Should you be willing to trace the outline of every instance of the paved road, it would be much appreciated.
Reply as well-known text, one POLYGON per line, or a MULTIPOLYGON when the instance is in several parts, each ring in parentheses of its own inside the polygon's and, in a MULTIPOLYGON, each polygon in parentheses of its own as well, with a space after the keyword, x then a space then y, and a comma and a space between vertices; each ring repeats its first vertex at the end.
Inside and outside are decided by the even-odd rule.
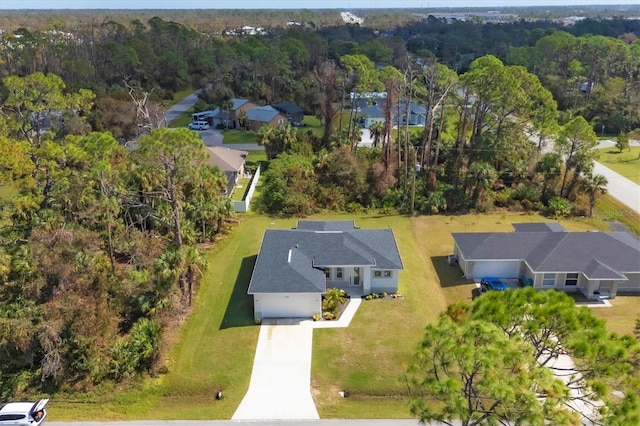
MULTIPOLYGON (((636 213, 640 213, 640 186, 598 162, 594 162, 594 173, 604 175, 608 180, 607 189, 610 195, 624 204, 636 213)), ((602 140, 597 148, 606 148, 615 146, 615 142, 611 140, 602 140)), ((632 145, 639 145, 640 141, 634 141, 632 145)))
POLYGON ((165 119, 167 123, 169 123, 180 115, 187 111, 197 102, 198 98, 198 92, 195 92, 180 101, 168 109, 165 114, 165 119))

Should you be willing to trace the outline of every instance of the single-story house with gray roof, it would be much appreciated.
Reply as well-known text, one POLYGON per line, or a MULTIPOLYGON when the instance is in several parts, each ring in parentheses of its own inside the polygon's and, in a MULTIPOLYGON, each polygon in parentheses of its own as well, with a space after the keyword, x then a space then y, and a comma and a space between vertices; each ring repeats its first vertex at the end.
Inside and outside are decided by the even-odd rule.
POLYGON ((208 157, 207 164, 219 168, 227 176, 227 195, 230 196, 239 179, 245 174, 245 162, 248 155, 248 151, 236 150, 221 146, 215 146, 213 147, 207 147, 208 157))
POLYGON ((260 321, 264 318, 309 318, 322 313, 322 297, 328 288, 340 288, 353 297, 378 292, 395 293, 398 289, 398 275, 403 266, 392 229, 361 229, 356 227, 353 221, 299 221, 295 229, 269 229, 265 231, 247 292, 253 296, 255 320, 260 321))
POLYGON ((509 279, 531 280, 535 289, 553 289, 571 292, 581 291, 588 299, 603 296, 614 298, 618 292, 640 293, 640 239, 625 232, 567 232, 558 223, 539 224, 513 224, 516 232, 464 233, 453 233, 454 245, 454 253, 465 277, 471 279, 479 279, 484 276, 493 276, 509 279))

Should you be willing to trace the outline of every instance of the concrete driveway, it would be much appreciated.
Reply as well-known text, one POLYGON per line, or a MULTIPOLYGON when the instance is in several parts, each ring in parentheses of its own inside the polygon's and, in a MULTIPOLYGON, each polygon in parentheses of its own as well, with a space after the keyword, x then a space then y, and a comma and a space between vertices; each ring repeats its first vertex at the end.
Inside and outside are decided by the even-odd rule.
POLYGON ((292 319, 265 319, 262 324, 256 349, 249 389, 231 420, 312 420, 320 419, 311 393, 310 381, 312 353, 312 333, 314 328, 341 328, 348 327, 362 301, 361 297, 352 298, 338 320, 334 321, 319 321, 292 319))
POLYGON ((280 420, 320 419, 310 392, 310 383, 313 329, 310 321, 288 320, 265 320, 261 326, 249 388, 247 393, 233 416, 231 420, 255 420, 264 419, 280 420))

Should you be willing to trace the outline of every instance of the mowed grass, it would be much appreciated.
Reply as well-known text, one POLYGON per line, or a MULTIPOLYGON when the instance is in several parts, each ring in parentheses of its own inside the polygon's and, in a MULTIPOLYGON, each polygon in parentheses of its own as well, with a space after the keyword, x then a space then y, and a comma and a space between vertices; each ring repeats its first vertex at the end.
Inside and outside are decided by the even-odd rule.
POLYGON ((617 295, 615 299, 609 300, 613 308, 600 307, 592 309, 593 314, 597 317, 606 321, 608 330, 620 334, 634 334, 635 320, 640 318, 640 297, 636 295, 617 295))
POLYGON ((595 215, 598 220, 609 221, 617 221, 624 225, 639 236, 640 234, 640 215, 632 210, 627 206, 611 196, 611 195, 606 194, 604 195, 600 195, 596 200, 596 208, 595 215))
MULTIPOLYGON (((435 320, 448 304, 459 301, 471 302, 476 292, 474 283, 462 278, 460 268, 446 264, 446 256, 453 251, 452 232, 513 231, 511 223, 550 220, 537 215, 505 214, 415 217, 367 214, 363 215, 318 215, 309 219, 352 220, 361 228, 393 228, 405 268, 400 275, 400 292, 404 299, 364 301, 348 329, 314 329, 312 372, 312 390, 321 418, 409 418, 404 374, 421 339, 424 326, 435 320), (342 390, 349 392, 346 399, 337 394, 342 390)), ((259 330, 253 322, 252 301, 246 292, 264 230, 268 228, 293 228, 296 219, 279 219, 248 213, 237 217, 240 221, 228 236, 217 242, 207 253, 208 265, 191 315, 181 326, 167 358, 167 373, 159 377, 142 381, 122 392, 115 388, 104 394, 63 400, 55 398, 50 405, 50 415, 57 420, 206 419, 227 419, 232 416, 248 388, 259 330), (223 391, 223 400, 215 400, 216 391, 223 391)), ((606 315, 613 331, 631 330, 640 306, 638 299, 621 297, 619 303, 614 300, 614 307, 597 311, 598 315, 606 315)), ((559 222, 569 231, 604 230, 608 227, 603 221, 578 219, 559 222)))
MULTIPOLYGON (((401 418, 410 417, 407 406, 408 398, 404 375, 421 339, 424 327, 430 322, 436 321, 440 313, 451 303, 460 301, 470 303, 478 291, 472 281, 462 278, 459 266, 449 266, 445 257, 453 252, 452 232, 466 232, 513 231, 512 222, 549 221, 538 215, 509 214, 501 215, 425 216, 409 218, 402 216, 350 216, 360 228, 392 226, 398 243, 405 269, 400 275, 400 292, 405 299, 364 301, 350 326, 345 329, 324 329, 314 330, 312 377, 312 389, 320 416, 324 418, 401 418), (341 399, 338 391, 347 391, 349 396, 341 399)), ((594 229, 593 222, 579 221, 560 221, 566 230, 580 231, 594 229)))
POLYGON ((227 130, 222 130, 223 138, 223 144, 234 144, 253 143, 257 143, 257 132, 249 130, 240 130, 231 129, 227 130))
POLYGON ((615 147, 601 149, 600 152, 599 162, 623 176, 640 185, 640 146, 633 146, 628 150, 621 152, 615 147))

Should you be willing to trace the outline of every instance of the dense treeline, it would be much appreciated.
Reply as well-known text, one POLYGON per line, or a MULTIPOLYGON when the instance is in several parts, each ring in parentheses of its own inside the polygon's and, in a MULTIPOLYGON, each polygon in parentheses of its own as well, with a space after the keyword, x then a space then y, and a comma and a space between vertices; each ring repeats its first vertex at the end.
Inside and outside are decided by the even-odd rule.
POLYGON ((223 220, 231 214, 229 200, 224 194, 228 182, 220 170, 204 164, 207 154, 200 137, 187 129, 155 129, 138 137, 138 149, 130 152, 107 132, 86 132, 74 135, 62 130, 64 123, 76 120, 83 123, 94 94, 87 91, 69 92, 58 76, 36 73, 23 77, 11 76, 2 80, 6 91, 0 118, 0 190, 0 310, 0 399, 11 398, 18 389, 51 393, 63 389, 83 389, 105 380, 121 380, 140 373, 151 372, 162 366, 164 329, 172 327, 188 312, 205 260, 197 244, 212 241, 223 228, 223 220))

